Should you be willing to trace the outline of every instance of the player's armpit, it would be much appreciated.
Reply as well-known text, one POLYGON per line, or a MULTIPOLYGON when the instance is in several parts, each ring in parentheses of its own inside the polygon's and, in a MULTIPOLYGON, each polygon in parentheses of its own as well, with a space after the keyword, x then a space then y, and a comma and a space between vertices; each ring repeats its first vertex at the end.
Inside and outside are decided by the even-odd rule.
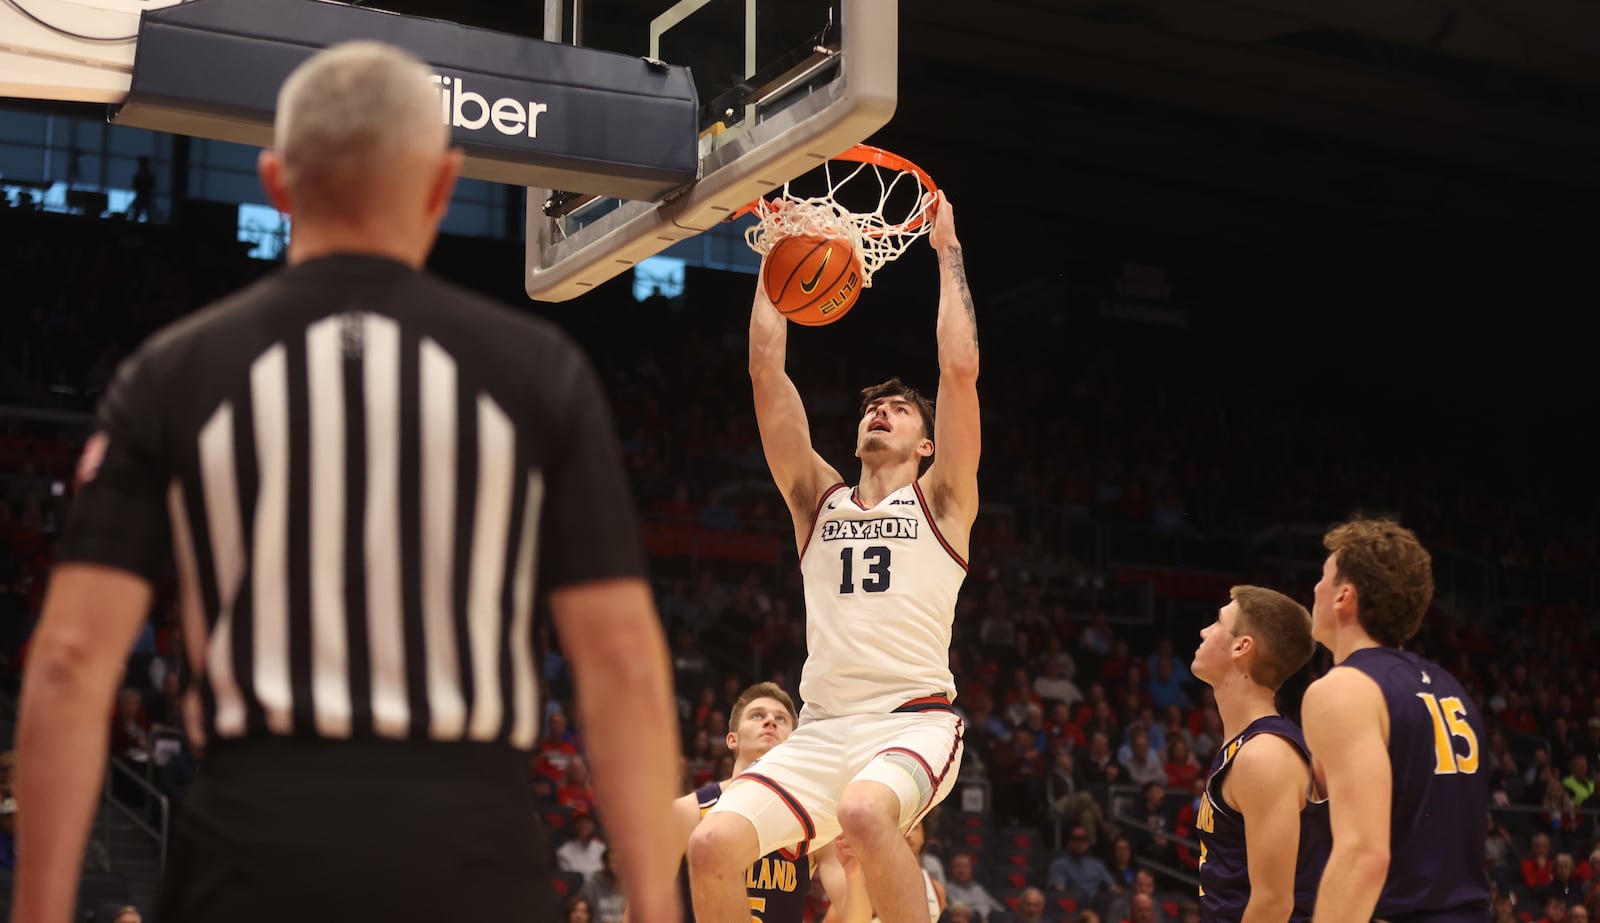
POLYGON ((1389 867, 1392 772, 1384 731, 1384 703, 1381 690, 1369 677, 1354 668, 1336 668, 1308 688, 1301 708, 1305 732, 1313 756, 1322 769, 1328 794, 1333 847, 1319 890, 1314 923, 1332 923, 1372 917, 1389 867))
POLYGON ((1300 835, 1300 813, 1304 805, 1310 777, 1308 766, 1293 745, 1277 735, 1263 734, 1251 738, 1237 753, 1225 783, 1225 798, 1238 808, 1245 822, 1250 897, 1240 923, 1283 923, 1288 920, 1294 908, 1294 891, 1300 835))
POLYGON ((672 807, 672 820, 675 837, 673 843, 677 856, 681 859, 685 854, 690 837, 701 820, 702 814, 696 794, 691 792, 674 800, 672 807))

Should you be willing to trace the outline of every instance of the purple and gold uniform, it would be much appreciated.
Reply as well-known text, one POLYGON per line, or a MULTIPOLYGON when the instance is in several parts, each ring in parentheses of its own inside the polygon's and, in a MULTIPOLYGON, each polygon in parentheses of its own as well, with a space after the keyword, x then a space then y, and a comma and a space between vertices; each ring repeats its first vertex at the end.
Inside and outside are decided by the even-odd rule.
MULTIPOLYGON (((1257 719, 1220 749, 1212 763, 1195 824, 1202 848, 1199 871, 1201 919, 1206 923, 1237 923, 1242 917, 1251 895, 1245 822, 1240 812, 1223 798, 1223 783, 1241 746, 1257 735, 1272 734, 1289 741, 1310 767, 1310 754, 1300 727, 1285 717, 1273 715, 1257 719)), ((1331 849, 1331 834, 1327 802, 1309 797, 1300 814, 1300 841, 1295 873, 1294 908, 1289 919, 1293 923, 1304 923, 1311 919, 1319 883, 1331 849)))
POLYGON ((1485 866, 1486 821, 1483 807, 1489 800, 1488 772, 1480 766, 1483 725, 1472 700, 1455 678, 1436 664, 1401 649, 1383 647, 1356 650, 1339 665, 1362 671, 1380 687, 1389 716, 1389 753, 1392 775, 1389 871, 1373 915, 1390 923, 1448 923, 1486 920, 1489 912, 1490 892, 1485 866))

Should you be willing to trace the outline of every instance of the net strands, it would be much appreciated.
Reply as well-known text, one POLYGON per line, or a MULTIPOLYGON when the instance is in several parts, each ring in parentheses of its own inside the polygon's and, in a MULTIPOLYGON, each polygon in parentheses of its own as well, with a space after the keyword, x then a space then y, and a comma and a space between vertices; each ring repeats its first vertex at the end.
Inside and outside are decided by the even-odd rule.
POLYGON ((775 201, 759 200, 753 205, 760 222, 746 231, 747 244, 763 256, 781 239, 797 235, 847 240, 857 254, 861 265, 863 287, 870 287, 874 271, 902 255, 911 244, 931 230, 932 188, 915 173, 869 161, 858 162, 836 182, 833 161, 823 164, 828 193, 806 199, 792 194, 788 183, 775 201), (840 190, 869 170, 878 185, 879 201, 873 212, 854 212, 841 205, 835 197, 840 190), (907 180, 919 186, 915 203, 904 218, 892 222, 884 213, 896 188, 907 180))

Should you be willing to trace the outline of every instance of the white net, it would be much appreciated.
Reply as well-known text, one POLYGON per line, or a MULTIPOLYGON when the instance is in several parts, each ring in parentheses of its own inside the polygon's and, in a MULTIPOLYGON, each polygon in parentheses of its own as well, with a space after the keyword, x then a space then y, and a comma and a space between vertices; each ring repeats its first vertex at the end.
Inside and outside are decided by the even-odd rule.
POLYGON ((870 287, 875 270, 902 255, 913 242, 931 231, 933 196, 923 179, 911 171, 868 161, 837 165, 832 160, 822 165, 828 193, 810 198, 793 195, 787 182, 777 199, 756 201, 754 211, 760 222, 746 231, 747 244, 763 256, 781 240, 795 235, 839 239, 850 242, 860 261, 863 287, 870 287), (872 194, 864 176, 869 174, 876 180, 878 201, 872 211, 852 211, 839 203, 838 194, 848 186, 855 202, 872 194), (895 204, 899 204, 895 221, 884 213, 895 204), (835 172, 845 173, 836 181, 835 172))

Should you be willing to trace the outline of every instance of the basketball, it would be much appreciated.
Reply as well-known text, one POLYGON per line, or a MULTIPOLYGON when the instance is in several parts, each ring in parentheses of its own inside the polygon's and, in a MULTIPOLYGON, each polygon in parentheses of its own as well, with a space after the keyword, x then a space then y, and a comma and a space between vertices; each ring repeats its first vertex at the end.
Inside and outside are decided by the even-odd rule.
POLYGON ((860 264, 852 246, 843 240, 810 236, 794 236, 781 239, 771 250, 766 260, 762 280, 769 297, 779 312, 795 323, 808 326, 819 326, 833 323, 845 315, 855 303, 860 292, 862 279, 860 264))

